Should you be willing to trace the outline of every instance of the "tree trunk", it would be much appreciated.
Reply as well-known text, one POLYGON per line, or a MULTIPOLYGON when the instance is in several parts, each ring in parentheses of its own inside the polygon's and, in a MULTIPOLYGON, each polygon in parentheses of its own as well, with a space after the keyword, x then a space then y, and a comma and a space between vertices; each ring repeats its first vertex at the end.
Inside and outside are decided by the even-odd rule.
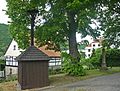
POLYGON ((101 66, 101 70, 107 70, 106 59, 106 52, 104 47, 102 47, 102 59, 101 66))
POLYGON ((68 35, 69 41, 68 39, 69 43, 69 54, 78 61, 80 61, 80 58, 77 46, 76 36, 77 26, 77 22, 75 20, 75 14, 72 12, 67 12, 68 18, 69 34, 69 37, 68 35))

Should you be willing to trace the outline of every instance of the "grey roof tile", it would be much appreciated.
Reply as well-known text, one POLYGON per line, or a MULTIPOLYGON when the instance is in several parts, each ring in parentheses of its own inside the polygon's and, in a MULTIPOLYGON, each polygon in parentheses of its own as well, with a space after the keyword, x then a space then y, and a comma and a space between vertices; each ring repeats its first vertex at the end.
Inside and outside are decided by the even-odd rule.
POLYGON ((49 59, 48 55, 47 55, 34 46, 30 46, 27 50, 17 57, 16 60, 21 61, 37 61, 44 60, 42 61, 46 60, 50 60, 49 59))

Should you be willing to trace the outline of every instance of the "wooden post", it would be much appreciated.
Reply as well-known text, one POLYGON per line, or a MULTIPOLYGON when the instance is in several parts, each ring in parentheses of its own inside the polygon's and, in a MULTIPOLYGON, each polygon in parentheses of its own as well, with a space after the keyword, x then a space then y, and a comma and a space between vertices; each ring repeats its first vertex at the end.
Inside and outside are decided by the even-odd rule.
POLYGON ((30 14, 31 18, 31 46, 34 46, 34 30, 35 22, 35 18, 38 12, 38 10, 34 9, 32 10, 31 10, 26 11, 30 14))

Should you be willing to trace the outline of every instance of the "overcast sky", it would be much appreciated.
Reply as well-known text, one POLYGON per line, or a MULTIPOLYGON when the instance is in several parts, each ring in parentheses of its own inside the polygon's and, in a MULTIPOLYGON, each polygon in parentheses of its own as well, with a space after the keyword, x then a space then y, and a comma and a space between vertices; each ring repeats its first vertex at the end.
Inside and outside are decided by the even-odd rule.
POLYGON ((7 24, 8 20, 9 20, 7 15, 5 15, 5 11, 2 10, 6 10, 6 0, 0 0, 0 23, 4 23, 7 24))

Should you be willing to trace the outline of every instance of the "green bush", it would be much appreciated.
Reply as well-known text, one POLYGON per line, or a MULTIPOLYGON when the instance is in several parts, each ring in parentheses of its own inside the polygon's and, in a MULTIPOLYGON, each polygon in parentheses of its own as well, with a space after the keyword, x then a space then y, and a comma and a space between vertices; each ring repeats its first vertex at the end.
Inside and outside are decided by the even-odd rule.
POLYGON ((1 78, 0 81, 0 83, 5 82, 5 79, 1 78))
POLYGON ((98 68, 102 65, 100 65, 101 61, 101 49, 99 49, 101 48, 94 50, 92 56, 88 59, 90 63, 91 63, 94 68, 98 68))
POLYGON ((89 57, 88 59, 82 58, 81 61, 83 68, 87 70, 94 69, 94 67, 92 63, 91 64, 89 57))
MULTIPOLYGON (((107 67, 120 67, 120 49, 106 49, 106 61, 107 67)), ((92 56, 88 59, 86 59, 90 61, 90 63, 95 67, 93 68, 98 68, 102 65, 100 65, 101 63, 101 59, 102 61, 101 56, 101 49, 97 49, 97 51, 96 49, 92 56)))
POLYGON ((3 71, 5 68, 5 61, 1 59, 0 60, 0 71, 3 71))
POLYGON ((120 67, 120 49, 110 49, 108 50, 107 51, 106 60, 108 68, 109 67, 120 67))
POLYGON ((64 72, 59 68, 55 69, 49 69, 49 74, 51 75, 60 74, 64 72))
POLYGON ((82 76, 86 74, 86 73, 80 61, 78 61, 73 58, 68 54, 66 53, 62 53, 63 63, 62 62, 63 71, 69 75, 76 76, 82 76))
POLYGON ((0 80, 0 83, 6 82, 15 81, 17 80, 17 75, 11 75, 5 78, 1 78, 0 80))

